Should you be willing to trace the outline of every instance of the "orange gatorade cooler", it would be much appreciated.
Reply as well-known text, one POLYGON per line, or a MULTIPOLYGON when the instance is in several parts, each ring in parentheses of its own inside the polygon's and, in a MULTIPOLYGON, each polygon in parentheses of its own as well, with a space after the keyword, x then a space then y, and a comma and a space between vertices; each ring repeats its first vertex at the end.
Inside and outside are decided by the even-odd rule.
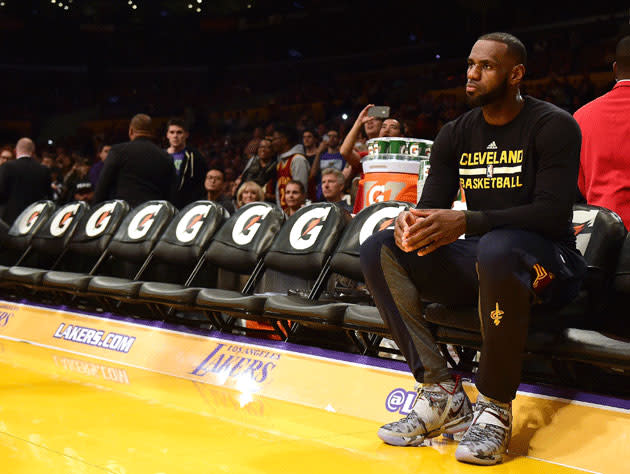
MULTIPOLYGON (((359 191, 361 195, 356 198, 362 200, 362 208, 378 202, 394 200, 408 202, 414 205, 417 201, 419 174, 422 167, 423 177, 430 152, 432 141, 414 138, 388 137, 380 137, 367 141, 369 154, 362 161, 364 175, 359 185, 359 191)), ((355 213, 360 210, 355 208, 355 213)))

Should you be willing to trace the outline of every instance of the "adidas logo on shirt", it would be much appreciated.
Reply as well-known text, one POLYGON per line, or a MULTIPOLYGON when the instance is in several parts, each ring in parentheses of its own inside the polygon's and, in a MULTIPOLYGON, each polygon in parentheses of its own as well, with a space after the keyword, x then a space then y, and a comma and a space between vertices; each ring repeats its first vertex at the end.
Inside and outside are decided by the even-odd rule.
POLYGON ((498 148, 495 142, 496 141, 492 141, 487 147, 487 149, 492 150, 496 150, 498 148))

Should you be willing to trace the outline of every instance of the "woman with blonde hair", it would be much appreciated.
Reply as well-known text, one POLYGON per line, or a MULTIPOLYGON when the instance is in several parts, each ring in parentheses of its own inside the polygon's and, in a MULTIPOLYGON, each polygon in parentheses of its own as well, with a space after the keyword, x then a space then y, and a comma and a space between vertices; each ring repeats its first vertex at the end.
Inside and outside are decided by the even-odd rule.
POLYGON ((241 185, 237 193, 236 200, 236 207, 239 208, 246 204, 253 202, 264 201, 264 193, 260 185, 253 181, 247 181, 241 185))

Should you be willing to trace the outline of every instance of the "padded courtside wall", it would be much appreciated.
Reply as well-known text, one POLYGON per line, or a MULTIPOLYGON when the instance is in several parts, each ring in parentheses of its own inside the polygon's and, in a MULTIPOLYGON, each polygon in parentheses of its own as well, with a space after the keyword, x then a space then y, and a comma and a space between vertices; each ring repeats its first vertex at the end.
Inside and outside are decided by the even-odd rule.
MULTIPOLYGON (((269 399, 277 399, 372 420, 376 429, 378 424, 395 419, 408 412, 413 401, 413 380, 402 362, 381 360, 268 341, 263 342, 235 336, 212 337, 179 332, 164 328, 54 309, 0 301, 0 339, 24 341, 58 351, 83 355, 126 366, 141 368, 207 384, 226 387, 238 391, 241 405, 262 404, 269 399)), ((630 456, 627 451, 627 441, 630 437, 630 401, 576 393, 567 397, 531 386, 521 386, 514 404, 515 423, 510 452, 592 472, 620 473, 627 472, 630 456)), ((466 390, 474 397, 474 387, 467 383, 466 390)), ((555 472, 551 463, 547 472, 555 472)))

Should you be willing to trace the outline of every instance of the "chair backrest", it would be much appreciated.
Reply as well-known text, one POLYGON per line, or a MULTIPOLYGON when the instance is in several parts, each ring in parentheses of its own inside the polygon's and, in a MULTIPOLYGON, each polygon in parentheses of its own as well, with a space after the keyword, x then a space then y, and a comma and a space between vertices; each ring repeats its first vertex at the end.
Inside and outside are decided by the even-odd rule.
POLYGON ((265 258, 265 266, 286 274, 294 275, 307 280, 311 280, 317 277, 334 250, 345 227, 351 217, 349 213, 334 204, 325 202, 313 204, 301 209, 287 220, 280 230, 265 258))
POLYGON ((50 255, 56 255, 62 252, 66 248, 79 224, 82 217, 88 211, 88 204, 82 201, 77 201, 64 204, 56 210, 49 219, 37 232, 32 239, 32 248, 38 252, 50 255))
POLYGON ((206 260, 216 266, 234 273, 245 274, 252 272, 261 258, 265 255, 285 220, 285 215, 276 205, 264 202, 254 202, 239 208, 227 221, 216 234, 205 253, 206 260))
POLYGON ((127 214, 111 241, 108 247, 109 252, 115 257, 128 262, 144 262, 175 213, 175 207, 167 201, 161 200, 152 200, 144 203, 136 207, 127 214))
POLYGON ((358 281, 363 281, 363 275, 361 270, 359 253, 361 244, 374 233, 387 229, 393 229, 395 220, 399 213, 410 208, 410 203, 399 201, 386 201, 373 204, 361 210, 347 226, 333 256, 331 263, 333 271, 358 281))
POLYGON ((585 285, 593 287, 596 291, 609 282, 614 273, 619 255, 626 233, 625 226, 617 214, 610 210, 602 207, 577 203, 573 208, 573 226, 576 237, 576 247, 583 254, 588 266, 588 271, 585 285))
POLYGON ((33 237, 37 232, 48 220, 56 208, 55 202, 48 200, 40 200, 28 206, 14 221, 8 231, 8 237, 5 243, 7 246, 16 249, 23 250, 29 246, 33 237))
POLYGON ((91 209, 83 215, 73 236, 69 244, 69 250, 74 253, 84 255, 97 256, 103 253, 108 246, 113 236, 120 226, 124 218, 129 213, 129 206, 124 200, 112 200, 97 204, 91 209))
POLYGON ((626 300, 630 294, 630 233, 628 233, 624 241, 620 254, 615 272, 614 285, 615 291, 624 295, 626 300))
POLYGON ((217 230, 222 226, 227 217, 227 213, 221 205, 215 202, 203 200, 191 203, 178 212, 170 222, 154 249, 154 257, 157 261, 168 262, 183 265, 194 263, 199 259, 217 230))

